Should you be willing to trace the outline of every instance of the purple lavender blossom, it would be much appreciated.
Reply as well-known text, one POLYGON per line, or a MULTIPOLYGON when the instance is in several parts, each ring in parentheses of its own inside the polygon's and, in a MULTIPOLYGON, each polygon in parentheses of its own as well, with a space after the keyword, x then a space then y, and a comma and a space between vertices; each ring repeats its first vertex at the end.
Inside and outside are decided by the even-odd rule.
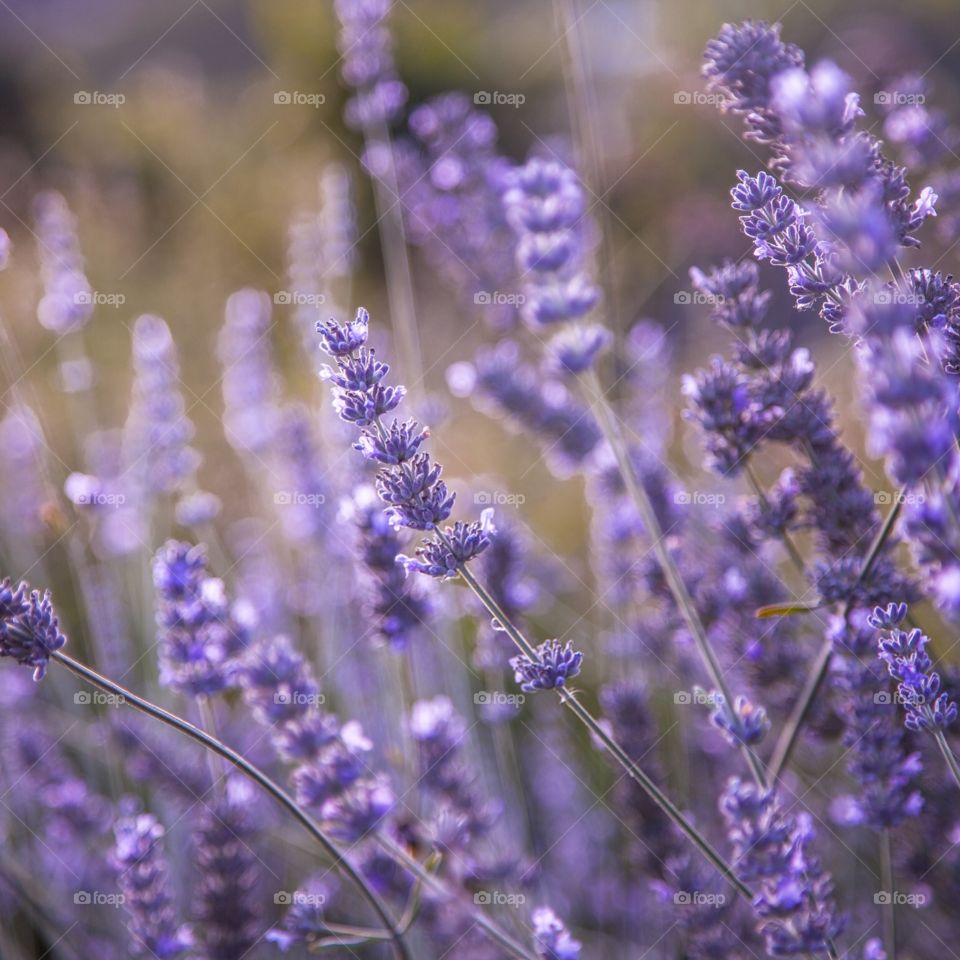
POLYGON ((511 659, 510 664, 514 671, 516 682, 521 684, 521 689, 526 692, 564 687, 569 679, 579 674, 584 654, 573 649, 571 640, 562 645, 558 639, 544 641, 535 651, 537 656, 533 661, 524 652, 511 659))
POLYGON ((133 337, 134 388, 131 412, 127 427, 130 448, 127 453, 128 471, 141 478, 144 486, 155 494, 169 493, 183 488, 193 477, 199 462, 199 454, 189 445, 194 433, 193 425, 187 415, 181 389, 177 353, 169 328, 159 316, 143 315, 135 321, 133 337))
MULTIPOLYGON (((518 268, 525 279, 524 292, 527 299, 522 309, 525 319, 536 329, 584 318, 599 301, 599 292, 592 282, 585 266, 585 201, 583 191, 574 171, 555 161, 534 158, 512 175, 503 197, 508 220, 518 235, 516 256, 518 268)), ((606 342, 594 335, 588 347, 581 345, 574 365, 586 368, 606 342)), ((569 339, 565 351, 570 352, 569 339)))
POLYGON ((843 922, 837 917, 831 895, 831 881, 806 848, 816 837, 810 816, 804 813, 795 816, 786 812, 773 792, 763 790, 754 784, 731 777, 720 803, 734 850, 734 868, 741 879, 748 883, 756 881, 759 885, 753 908, 760 919, 759 932, 765 937, 768 953, 773 956, 789 956, 803 954, 826 954, 831 940, 841 932, 843 922))
POLYGON ((542 960, 579 960, 581 944, 573 939, 563 923, 549 907, 539 907, 532 914, 534 950, 542 960))
POLYGON ((890 604, 885 608, 877 607, 869 620, 870 626, 886 632, 879 638, 879 655, 898 684, 897 690, 898 702, 904 706, 906 727, 911 730, 944 730, 957 720, 958 709, 954 700, 945 692, 941 692, 941 675, 932 669, 933 663, 926 650, 929 640, 918 627, 905 632, 900 627, 907 615, 906 604, 890 604))
POLYGON ((193 935, 188 925, 178 924, 171 889, 169 869, 163 854, 162 843, 165 831, 154 816, 145 813, 123 818, 115 824, 116 843, 114 855, 118 876, 118 884, 123 895, 131 939, 131 950, 134 956, 155 957, 159 960, 170 960, 188 955, 194 943, 193 935))
POLYGON ((37 316, 41 325, 54 333, 61 335, 82 329, 92 317, 94 300, 92 291, 84 272, 83 260, 76 232, 76 221, 62 196, 56 192, 50 191, 38 195, 35 200, 35 234, 37 238, 44 289, 44 294, 37 308, 37 316))
POLYGON ((159 632, 161 682, 189 696, 209 696, 217 694, 234 685, 237 667, 236 659, 247 643, 246 630, 231 616, 222 581, 207 575, 207 562, 203 548, 170 540, 154 557, 153 573, 158 599, 156 616, 159 632))
POLYGON ((60 649, 66 644, 66 638, 60 629, 49 591, 41 594, 24 583, 15 588, 8 577, 0 583, 0 657, 11 657, 20 664, 32 667, 34 680, 39 681, 45 674, 51 653, 60 649))
POLYGON ((399 114, 407 99, 407 89, 396 75, 391 46, 391 37, 386 22, 392 5, 391 0, 336 0, 335 10, 340 26, 338 46, 342 59, 341 74, 346 85, 354 92, 346 106, 345 115, 348 124, 357 130, 390 123, 399 114))

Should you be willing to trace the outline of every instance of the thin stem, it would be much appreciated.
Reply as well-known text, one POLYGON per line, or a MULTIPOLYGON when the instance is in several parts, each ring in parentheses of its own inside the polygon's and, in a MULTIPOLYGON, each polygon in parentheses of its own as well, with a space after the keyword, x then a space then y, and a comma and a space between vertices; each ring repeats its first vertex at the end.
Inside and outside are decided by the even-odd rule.
MULTIPOLYGON (((725 878, 748 900, 752 900, 752 893, 704 836, 690 823, 679 809, 655 783, 630 757, 580 702, 573 692, 557 687, 561 703, 574 714, 609 751, 628 775, 637 783, 725 878)), ((460 576, 514 643, 527 657, 535 661, 539 659, 534 647, 510 620, 486 589, 477 580, 465 565, 459 567, 460 576)))
POLYGON ((934 737, 952 775, 959 788, 960 786, 960 765, 944 734, 941 730, 934 730, 934 737))
POLYGON ((396 955, 404 960, 412 960, 402 934, 382 902, 363 877, 314 821, 283 788, 234 750, 187 721, 142 698, 60 651, 53 651, 50 656, 80 678, 100 689, 119 697, 121 701, 172 728, 229 762, 256 783, 291 814, 320 845, 335 864, 347 874, 389 932, 396 955))
MULTIPOLYGON (((450 892, 445 883, 425 869, 421 863, 391 838, 381 832, 377 837, 378 842, 387 853, 410 871, 422 884, 443 896, 449 896, 450 892)), ((511 955, 519 960, 537 960, 534 954, 505 931, 484 913, 464 905, 472 920, 511 955)))
POLYGON ((883 938, 886 956, 887 960, 896 960, 896 907, 894 895, 894 886, 891 837, 889 829, 883 829, 880 834, 880 854, 881 888, 887 895, 882 907, 883 925, 883 938))
MULTIPOLYGON (((592 397, 592 405, 603 433, 614 455, 625 486, 638 511, 655 555, 668 586, 693 638, 699 654, 715 687, 724 699, 723 709, 732 710, 734 699, 687 587, 664 541, 664 535, 652 503, 643 486, 638 480, 615 415, 606 396, 595 370, 591 368, 584 376, 592 397)), ((750 747, 742 746, 742 750, 755 780, 763 788, 767 787, 766 773, 750 747)))
MULTIPOLYGON (((800 695, 779 738, 767 770, 767 776, 772 784, 777 781, 796 744, 800 729, 806 718, 827 674, 832 657, 832 641, 828 638, 823 643, 808 674, 800 695)), ((895 503, 888 513, 869 550, 843 610, 844 618, 849 614, 853 606, 853 596, 873 568, 893 530, 900 513, 904 499, 904 491, 899 491, 896 496, 895 503)))
MULTIPOLYGON (((783 529, 780 535, 781 540, 794 566, 802 576, 806 574, 806 566, 804 560, 797 547, 787 530, 783 529)), ((769 508, 769 502, 749 459, 744 458, 744 471, 756 496, 764 508, 769 508)))

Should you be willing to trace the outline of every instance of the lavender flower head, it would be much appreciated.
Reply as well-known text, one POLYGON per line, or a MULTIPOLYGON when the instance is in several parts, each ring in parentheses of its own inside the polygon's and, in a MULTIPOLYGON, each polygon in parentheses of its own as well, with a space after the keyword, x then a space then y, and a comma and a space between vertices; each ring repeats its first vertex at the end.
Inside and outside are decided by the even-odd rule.
POLYGON ((544 641, 536 650, 537 657, 534 661, 523 652, 510 660, 510 666, 514 669, 516 682, 521 683, 521 689, 526 692, 564 687, 568 680, 579 674, 584 655, 579 651, 574 650, 570 641, 562 645, 558 639, 544 641))
POLYGON ((918 627, 905 632, 900 627, 907 615, 906 604, 890 604, 885 608, 877 607, 868 621, 875 629, 886 631, 879 641, 879 657, 886 664, 890 674, 898 683, 897 695, 906 712, 905 725, 912 730, 944 730, 956 721, 958 712, 957 703, 945 692, 941 692, 941 675, 932 669, 933 663, 926 650, 929 640, 918 627))
POLYGON ((354 320, 343 326, 333 320, 318 325, 322 348, 335 359, 335 368, 323 366, 320 376, 333 385, 335 407, 341 419, 361 429, 355 447, 368 459, 382 466, 375 478, 378 494, 388 507, 394 523, 417 530, 434 532, 417 547, 416 557, 399 560, 407 570, 439 578, 451 576, 489 545, 490 516, 468 524, 458 522, 441 530, 440 526, 451 514, 455 498, 441 478, 442 467, 432 462, 429 454, 419 449, 429 434, 414 421, 393 419, 388 427, 382 418, 397 408, 405 396, 405 388, 386 385, 385 379, 390 367, 377 359, 374 351, 366 346, 369 323, 368 313, 360 307, 354 320))
POLYGON ((544 960, 577 960, 580 956, 581 944, 573 939, 563 923, 550 907, 539 907, 532 914, 534 948, 538 956, 544 960))
POLYGON ((0 584, 0 657, 11 657, 20 664, 34 668, 33 678, 36 682, 43 678, 51 653, 62 648, 66 642, 66 638, 60 630, 49 590, 41 594, 24 583, 14 588, 10 579, 6 578, 0 584))
POLYGON ((116 842, 114 854, 119 886, 124 898, 124 905, 129 917, 128 924, 132 940, 131 949, 134 956, 154 957, 158 960, 173 960, 186 954, 194 943, 189 926, 177 924, 170 884, 168 867, 162 852, 162 842, 165 831, 156 818, 147 813, 121 819, 115 826, 116 842))

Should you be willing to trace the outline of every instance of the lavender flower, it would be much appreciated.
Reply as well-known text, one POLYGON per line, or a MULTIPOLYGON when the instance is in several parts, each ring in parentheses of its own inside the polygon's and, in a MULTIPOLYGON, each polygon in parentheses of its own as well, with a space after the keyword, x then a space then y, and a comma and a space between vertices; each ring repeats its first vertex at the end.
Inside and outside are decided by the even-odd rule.
POLYGON ((332 932, 325 918, 326 906, 332 898, 335 888, 331 879, 319 874, 309 878, 291 895, 291 905, 284 918, 282 924, 267 931, 263 939, 274 944, 284 953, 295 945, 302 944, 307 947, 330 936, 332 932))
POLYGON ((522 653, 511 659, 510 664, 515 673, 515 679, 526 693, 542 689, 551 689, 565 686, 568 680, 579 674, 583 658, 582 653, 574 650, 570 641, 562 645, 558 639, 544 641, 537 649, 535 661, 522 653))
MULTIPOLYGON (((584 266, 584 195, 574 171, 557 162, 535 158, 514 173, 504 194, 504 203, 508 219, 518 236, 517 264, 527 281, 524 287, 526 298, 523 308, 523 315, 532 326, 539 328, 582 318, 594 307, 599 298, 599 292, 592 283, 584 266)), ((587 345, 581 344, 572 365, 585 369, 605 343, 604 338, 594 335, 587 345)), ((568 357, 571 347, 569 338, 562 350, 568 357)))
POLYGON ((345 83, 353 90, 353 96, 347 103, 345 114, 348 124, 357 130, 390 123, 399 113, 407 99, 407 89, 396 75, 391 48, 391 38, 386 23, 391 7, 391 0, 336 0, 335 11, 340 24, 338 46, 342 59, 341 74, 345 83))
POLYGON ((170 886, 169 868, 163 855, 162 842, 165 831, 155 817, 148 813, 122 818, 115 824, 116 844, 114 854, 120 889, 124 897, 124 905, 129 917, 128 926, 132 938, 131 949, 134 955, 169 960, 187 955, 193 945, 193 934, 187 924, 178 924, 170 886))
POLYGON ((455 498, 440 477, 443 468, 432 462, 428 453, 418 452, 425 435, 412 421, 402 423, 395 419, 388 429, 381 418, 398 407, 405 394, 405 388, 385 385, 384 379, 390 367, 376 359, 374 351, 365 347, 369 321, 368 313, 361 308, 352 322, 342 327, 334 321, 318 326, 323 348, 336 360, 336 369, 324 368, 320 375, 333 384, 336 409, 342 420, 361 428, 359 441, 354 445, 367 458, 383 465, 376 477, 378 494, 389 505, 391 518, 400 525, 434 533, 418 547, 415 559, 403 558, 404 568, 439 578, 450 576, 489 546, 489 516, 469 524, 458 523, 441 531, 440 526, 451 514, 455 498))
POLYGON ((713 691, 705 696, 706 701, 715 704, 710 716, 711 721, 724 735, 733 746, 752 746, 762 741, 770 726, 770 721, 764 709, 751 703, 744 695, 738 695, 732 706, 728 707, 720 691, 713 691))
POLYGON ((816 835, 810 817, 806 813, 794 816, 785 812, 774 793, 731 777, 720 803, 734 850, 734 868, 743 881, 760 883, 753 907, 760 919, 759 932, 765 937, 768 953, 775 957, 827 953, 830 941, 840 933, 843 923, 836 915, 831 896, 831 882, 806 849, 816 835))
POLYGON ((907 615, 906 604, 891 604, 884 608, 877 607, 868 621, 875 629, 886 631, 879 640, 879 657, 886 664, 891 676, 898 682, 897 696, 905 711, 905 724, 909 730, 943 730, 956 722, 958 710, 955 701, 945 692, 940 692, 941 680, 939 673, 932 669, 932 661, 925 649, 930 641, 918 627, 905 632, 900 627, 907 615))
POLYGON ((542 960, 579 960, 581 944, 573 939, 563 923, 549 907, 539 907, 532 914, 534 950, 542 960))
POLYGON ((235 684, 236 658, 248 641, 244 629, 231 615, 222 582, 207 575, 207 562, 203 548, 170 540, 156 555, 153 566, 154 583, 158 593, 157 620, 159 631, 161 682, 191 696, 212 696, 235 684))
POLYGON ((20 664, 33 667, 33 679, 38 682, 45 674, 50 654, 62 648, 66 642, 66 638, 60 630, 49 590, 42 595, 36 590, 30 591, 29 586, 23 582, 15 589, 8 577, 0 583, 0 657, 12 657, 20 664))
POLYGON ((144 314, 135 321, 133 339, 134 392, 128 427, 130 449, 127 454, 128 468, 152 492, 160 494, 182 489, 193 476, 199 463, 198 453, 188 445, 195 430, 187 415, 180 387, 179 366, 176 349, 168 327, 160 317, 144 314))
POLYGON ((92 317, 94 300, 92 291, 84 272, 83 260, 76 232, 76 222, 63 197, 58 193, 51 191, 37 195, 35 202, 35 234, 37 238, 44 289, 44 294, 37 308, 37 317, 42 326, 59 335, 82 329, 92 317))

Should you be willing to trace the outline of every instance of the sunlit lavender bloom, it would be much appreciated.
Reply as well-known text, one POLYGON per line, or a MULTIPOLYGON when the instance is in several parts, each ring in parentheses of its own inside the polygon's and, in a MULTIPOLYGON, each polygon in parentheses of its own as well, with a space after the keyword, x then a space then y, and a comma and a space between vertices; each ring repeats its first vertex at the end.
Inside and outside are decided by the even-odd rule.
POLYGON ((525 692, 562 687, 566 685, 568 680, 579 674, 584 654, 573 649, 571 640, 562 645, 558 639, 544 641, 536 650, 537 660, 532 660, 523 652, 510 660, 510 664, 515 673, 515 680, 525 692))
POLYGON ((548 906, 535 909, 532 915, 534 949, 541 960, 577 960, 580 956, 581 944, 573 939, 563 923, 548 906))
POLYGON ((233 778, 227 781, 222 795, 203 811, 195 842, 195 857, 200 876, 197 893, 199 901, 196 913, 198 938, 210 960, 235 960, 246 955, 258 941, 262 931, 257 904, 257 893, 259 860, 250 845, 254 838, 244 809, 250 805, 252 792, 248 782, 233 778))
POLYGON ((898 718, 898 708, 886 691, 887 681, 876 653, 876 635, 861 610, 848 619, 839 616, 832 618, 829 629, 834 644, 833 681, 839 692, 839 711, 845 722, 843 741, 849 750, 847 766, 861 788, 855 796, 840 799, 835 805, 845 823, 864 823, 877 830, 892 828, 920 812, 923 801, 916 784, 923 766, 918 753, 909 753, 903 727, 898 718))
POLYGON ((392 51, 392 39, 386 23, 392 4, 391 0, 336 0, 334 8, 340 24, 338 47, 342 58, 341 75, 346 85, 354 92, 346 106, 345 117, 348 124, 357 130, 389 123, 398 115, 407 99, 407 90, 396 74, 392 51))
POLYGON ((734 849, 733 868, 746 883, 759 882, 753 908, 760 918, 759 931, 765 938, 768 952, 773 956, 785 956, 827 953, 829 941, 841 931, 843 923, 836 915, 831 893, 831 881, 806 848, 816 838, 811 818, 805 812, 794 816, 784 810, 774 792, 763 790, 756 785, 731 778, 721 799, 720 805, 734 849))
POLYGON ((187 955, 194 942, 192 932, 187 924, 178 924, 174 906, 168 867, 161 847, 165 832, 155 817, 149 814, 139 814, 119 820, 115 826, 116 842, 114 854, 119 886, 124 898, 124 907, 127 913, 132 955, 168 960, 187 955))
POLYGON ((170 540, 156 555, 153 566, 154 585, 157 591, 157 618, 162 683, 190 696, 210 696, 221 692, 234 684, 237 667, 235 660, 247 643, 246 631, 231 615, 221 580, 208 576, 206 558, 203 548, 170 540))
POLYGON ((6 578, 0 584, 0 657, 11 657, 20 664, 32 667, 34 680, 43 679, 51 653, 62 648, 67 641, 60 629, 49 591, 42 594, 35 590, 31 591, 25 582, 14 588, 10 579, 6 578))
POLYGON ((898 701, 904 706, 906 727, 911 730, 942 730, 952 725, 957 719, 958 709, 955 701, 945 692, 941 692, 941 679, 925 649, 930 640, 917 628, 906 631, 899 629, 907 614, 906 604, 891 604, 884 608, 876 607, 868 623, 877 630, 885 631, 879 639, 879 657, 886 664, 890 674, 898 683, 898 701))
POLYGON ((222 388, 224 403, 224 425, 228 441, 240 452, 262 456, 273 441, 277 426, 277 388, 270 343, 271 328, 270 300, 267 294, 251 289, 243 289, 232 294, 226 302, 225 321, 218 340, 218 355, 223 369, 222 388))
POLYGON ((396 417, 388 428, 382 418, 397 408, 405 395, 405 388, 386 385, 384 381, 390 367, 375 358, 374 351, 365 346, 369 322, 368 313, 361 308, 352 322, 342 326, 333 321, 318 326, 323 349, 335 359, 336 370, 325 366, 320 375, 333 384, 336 409, 341 419, 360 428, 360 438, 355 446, 368 459, 383 465, 376 477, 377 490, 396 522, 403 526, 434 534, 422 541, 413 558, 403 557, 405 569, 440 578, 452 576, 488 546, 491 517, 486 511, 481 521, 464 524, 459 521, 442 529, 440 525, 451 515, 455 498, 441 478, 442 466, 433 463, 428 453, 418 450, 426 436, 414 421, 399 422, 396 417))
POLYGON ((309 667, 284 636, 257 643, 246 659, 242 676, 244 695, 258 721, 270 729, 275 747, 284 758, 296 764, 292 777, 298 802, 317 812, 324 827, 337 837, 354 842, 377 827, 392 809, 395 800, 388 782, 380 775, 371 774, 369 764, 362 757, 373 747, 356 722, 349 722, 341 727, 334 716, 317 709, 324 700, 309 667))
POLYGON ((786 44, 780 39, 781 25, 747 20, 739 24, 725 23, 716 38, 709 41, 705 51, 703 73, 707 77, 709 88, 723 94, 722 108, 744 116, 748 127, 748 138, 764 142, 774 141, 779 132, 778 116, 770 107, 772 78, 783 71, 804 65, 804 52, 793 44, 786 44))
POLYGON ((186 413, 180 382, 177 351, 168 326, 159 316, 143 315, 134 324, 133 350, 134 386, 131 411, 127 426, 129 449, 127 453, 128 472, 141 479, 146 488, 157 494, 168 493, 183 488, 195 473, 199 460, 197 452, 188 444, 194 433, 193 425, 186 413))
POLYGON ((509 425, 531 433, 543 442, 548 465, 560 476, 567 476, 584 467, 601 444, 602 433, 591 412, 559 380, 545 379, 540 371, 521 359, 517 344, 511 340, 503 340, 496 347, 479 350, 472 363, 457 363, 449 369, 447 376, 451 391, 458 396, 470 396, 479 409, 507 416, 509 425))
POLYGON ((38 319, 42 326, 59 335, 82 329, 93 315, 93 294, 84 272, 83 261, 76 232, 76 221, 60 193, 49 191, 38 195, 35 200, 35 232, 37 239, 44 289, 44 294, 37 308, 38 319))
POLYGON ((525 281, 524 292, 527 299, 522 308, 523 315, 532 326, 539 328, 583 318, 599 301, 599 292, 592 282, 585 264, 585 202, 583 190, 574 171, 555 161, 534 158, 512 174, 503 197, 508 219, 518 236, 517 265, 525 281))
POLYGON ((470 303, 481 308, 486 319, 497 329, 514 325, 519 298, 514 292, 516 281, 514 259, 515 237, 505 218, 502 199, 510 162, 496 153, 497 127, 491 117, 475 108, 467 95, 451 92, 428 101, 411 112, 409 123, 412 140, 397 143, 397 171, 410 241, 421 247, 430 261, 470 303))
POLYGON ((404 540, 397 526, 391 521, 373 487, 361 484, 354 492, 353 496, 342 508, 342 516, 355 527, 359 556, 366 575, 365 596, 367 619, 377 637, 395 649, 403 649, 418 632, 431 613, 432 607, 429 597, 417 586, 417 581, 409 579, 397 559, 404 547, 404 540))

